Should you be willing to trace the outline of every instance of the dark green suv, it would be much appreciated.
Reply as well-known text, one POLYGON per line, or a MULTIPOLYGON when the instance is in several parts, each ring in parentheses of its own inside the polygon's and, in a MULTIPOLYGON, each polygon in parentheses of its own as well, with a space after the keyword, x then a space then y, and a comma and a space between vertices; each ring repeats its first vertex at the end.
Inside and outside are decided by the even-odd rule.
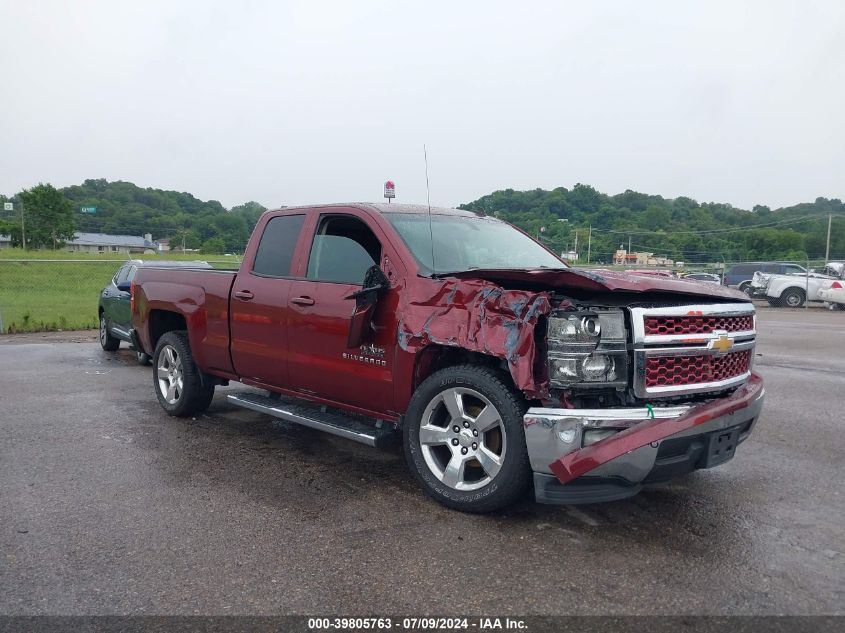
MULTIPOLYGON (((121 342, 132 344, 131 335, 131 323, 130 296, 131 284, 139 267, 172 268, 197 268, 208 269, 213 267, 204 261, 132 260, 128 260, 119 269, 105 288, 101 291, 98 308, 99 338, 102 348, 107 351, 113 351, 119 348, 121 342)), ((138 362, 143 365, 150 364, 150 356, 140 351, 136 351, 138 362)))

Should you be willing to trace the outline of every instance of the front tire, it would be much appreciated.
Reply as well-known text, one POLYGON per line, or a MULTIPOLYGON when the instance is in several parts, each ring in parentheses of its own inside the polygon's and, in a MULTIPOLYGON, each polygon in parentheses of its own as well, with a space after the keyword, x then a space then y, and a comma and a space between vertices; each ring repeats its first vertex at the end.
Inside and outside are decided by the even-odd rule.
POLYGON ((120 344, 120 340, 112 336, 108 329, 107 321, 102 311, 99 316, 99 339, 102 349, 106 351, 114 351, 118 349, 120 344))
POLYGON ((512 504, 524 495, 530 483, 531 473, 525 442, 523 421, 526 405, 522 397, 511 387, 503 374, 490 368, 468 365, 444 368, 431 375, 415 391, 408 409, 403 431, 405 454, 411 472, 429 495, 444 505, 465 512, 481 513, 496 510, 512 504))
POLYGON ((215 386, 208 379, 204 380, 201 372, 193 360, 187 334, 183 331, 172 331, 164 334, 159 340, 153 357, 154 369, 152 373, 155 392, 162 407, 170 416, 185 417, 205 411, 213 398, 215 386))

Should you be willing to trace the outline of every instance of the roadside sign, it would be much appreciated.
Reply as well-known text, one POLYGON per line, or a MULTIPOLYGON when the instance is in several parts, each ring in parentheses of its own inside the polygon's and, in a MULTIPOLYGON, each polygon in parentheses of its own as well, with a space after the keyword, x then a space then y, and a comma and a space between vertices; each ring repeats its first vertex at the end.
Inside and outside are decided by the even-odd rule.
POLYGON ((395 198, 395 186, 393 180, 387 180, 384 185, 384 197, 387 199, 391 199, 395 198))
POLYGON ((96 210, 97 210, 96 206, 84 206, 80 207, 80 212, 84 214, 96 214, 96 210))
POLYGON ((4 202, 4 210, 7 211, 13 211, 13 203, 11 202, 4 202))

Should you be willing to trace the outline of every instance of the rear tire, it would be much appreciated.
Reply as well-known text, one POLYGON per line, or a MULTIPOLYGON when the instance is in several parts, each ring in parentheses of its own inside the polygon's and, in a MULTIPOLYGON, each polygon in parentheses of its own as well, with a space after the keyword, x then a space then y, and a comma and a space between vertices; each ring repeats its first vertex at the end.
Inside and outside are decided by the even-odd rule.
POLYGON ((429 495, 444 505, 457 510, 474 513, 490 512, 507 506, 523 497, 530 484, 531 474, 523 427, 523 416, 527 407, 523 398, 512 388, 504 375, 493 369, 471 365, 462 365, 439 370, 429 377, 416 389, 409 406, 403 430, 403 438, 406 460, 413 475, 429 495))
POLYGON ((749 281, 745 281, 741 283, 740 283, 738 287, 738 290, 749 296, 750 296, 751 286, 751 282, 749 281))
POLYGON ((789 308, 802 308, 806 299, 805 291, 799 288, 789 288, 783 292, 780 297, 780 302, 781 306, 789 308))
POLYGON ((183 331, 166 332, 159 340, 153 358, 154 368, 152 373, 155 392, 162 407, 170 416, 187 417, 206 410, 213 399, 215 386, 210 380, 205 379, 193 360, 187 333, 183 331))
POLYGON ((111 335, 108 329, 107 321, 102 311, 99 316, 99 339, 102 349, 106 351, 114 351, 118 349, 120 344, 120 340, 111 335))

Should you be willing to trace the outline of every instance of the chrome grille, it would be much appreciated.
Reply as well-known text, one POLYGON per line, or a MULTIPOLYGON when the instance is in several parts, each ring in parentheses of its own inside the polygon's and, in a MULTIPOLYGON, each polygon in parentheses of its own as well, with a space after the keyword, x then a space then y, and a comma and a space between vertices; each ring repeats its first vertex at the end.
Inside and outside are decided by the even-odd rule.
POLYGON ((750 377, 753 360, 756 335, 756 316, 753 306, 748 303, 692 305, 650 308, 630 308, 634 348, 634 392, 640 398, 655 398, 723 390, 740 384, 750 377))

